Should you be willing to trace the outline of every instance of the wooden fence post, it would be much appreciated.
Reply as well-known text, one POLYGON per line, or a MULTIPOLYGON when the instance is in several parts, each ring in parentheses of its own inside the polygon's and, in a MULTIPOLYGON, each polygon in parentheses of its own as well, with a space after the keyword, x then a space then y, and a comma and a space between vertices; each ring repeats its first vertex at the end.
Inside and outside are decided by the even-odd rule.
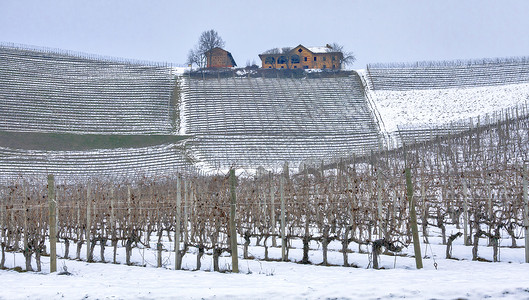
POLYGON ((276 228, 275 207, 275 189, 272 182, 272 175, 270 171, 269 175, 270 179, 269 187, 270 185, 270 191, 271 211, 271 217, 272 243, 272 247, 277 247, 275 233, 276 235, 276 228))
POLYGON ((236 182, 237 180, 235 174, 235 170, 230 168, 230 174, 229 178, 230 182, 230 203, 231 201, 230 210, 230 235, 232 262, 232 273, 239 273, 238 262, 237 239, 237 235, 235 225, 236 201, 236 182))
MULTIPOLYGON (((132 188, 129 184, 127 187, 127 214, 126 225, 124 229, 122 230, 126 232, 125 236, 132 236, 133 228, 131 224, 132 212, 132 188)), ((136 208, 139 209, 141 216, 141 208, 136 208)))
POLYGON ((176 191, 177 195, 176 200, 176 209, 175 232, 174 243, 175 255, 175 270, 181 270, 181 261, 182 259, 180 251, 181 228, 181 179, 178 175, 177 180, 177 184, 176 191))
POLYGON ((23 248, 24 246, 23 251, 26 263, 26 271, 33 271, 31 264, 31 253, 29 250, 28 245, 29 247, 28 240, 28 217, 29 219, 28 213, 29 209, 28 208, 26 189, 25 185, 22 186, 23 196, 23 211, 24 227, 23 231, 24 235, 23 248))
POLYGON ((184 236, 183 241, 184 239, 184 246, 188 241, 189 236, 188 231, 188 208, 190 200, 193 198, 191 195, 188 195, 188 188, 190 189, 189 184, 191 183, 188 181, 184 181, 184 196, 183 200, 184 204, 183 215, 183 222, 184 236))
POLYGON ((524 204, 523 209, 524 207, 523 214, 523 225, 525 229, 525 262, 529 264, 529 200, 529 196, 527 193, 527 177, 529 176, 529 172, 527 167, 527 163, 524 163, 523 170, 523 200, 524 204))
POLYGON ((57 272, 57 259, 56 252, 57 234, 56 209, 55 192, 55 188, 54 175, 50 174, 48 177, 48 191, 49 213, 49 229, 50 251, 50 273, 57 272))
POLYGON ((7 227, 4 220, 4 208, 3 197, 0 197, 0 256, 1 254, 0 261, 0 269, 4 268, 5 255, 4 244, 4 228, 7 227))
POLYGON ((379 237, 384 239, 387 238, 387 234, 386 225, 383 221, 383 213, 382 192, 382 178, 381 173, 378 169, 377 174, 377 211, 378 215, 379 231, 379 237))
POLYGON ((111 232, 111 244, 113 247, 113 263, 115 264, 117 263, 116 259, 117 255, 116 249, 118 248, 115 246, 117 243, 116 224, 115 209, 115 205, 114 190, 112 187, 111 192, 111 196, 110 200, 111 208, 110 222, 111 232))
POLYGON ((281 236, 282 246, 281 253, 282 261, 286 261, 287 260, 286 255, 286 245, 287 247, 285 232, 285 202, 284 191, 285 177, 281 175, 280 180, 280 191, 281 211, 281 236))
POLYGON ((91 197, 91 187, 88 183, 86 195, 87 201, 87 206, 86 211, 87 209, 86 226, 85 230, 86 232, 86 241, 87 247, 86 258, 88 262, 92 262, 91 253, 91 208, 92 204, 91 197))
POLYGON ((464 178, 462 182, 463 186, 463 194, 464 192, 463 206, 464 232, 464 244, 465 246, 469 246, 468 229, 468 201, 467 203, 468 196, 468 187, 466 182, 464 178))
POLYGON ((421 253, 419 241, 419 236, 418 232, 417 219, 415 208, 415 202, 413 198, 413 187, 411 177, 411 172, 409 168, 406 168, 405 171, 406 179, 407 195, 409 203, 410 214, 410 218, 414 248, 415 260, 417 269, 423 268, 422 258, 421 253))

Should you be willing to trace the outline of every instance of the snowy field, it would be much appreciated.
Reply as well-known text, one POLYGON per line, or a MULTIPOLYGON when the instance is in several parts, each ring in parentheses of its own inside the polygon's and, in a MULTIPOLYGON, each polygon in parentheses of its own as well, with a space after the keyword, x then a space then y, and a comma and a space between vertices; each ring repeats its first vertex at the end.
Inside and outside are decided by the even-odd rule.
POLYGON ((494 86, 490 86, 463 88, 439 89, 399 91, 370 90, 371 96, 384 123, 386 131, 390 133, 397 131, 399 126, 426 126, 445 125, 451 122, 493 114, 509 108, 525 105, 529 100, 529 83, 494 86))
MULTIPOLYGON (((82 261, 58 259, 59 272, 66 266, 71 275, 48 274, 49 262, 45 257, 43 261, 44 272, 38 273, 31 272, 21 273, 11 270, 0 270, 0 299, 388 299, 395 298, 418 299, 529 299, 529 264, 523 263, 524 248, 509 248, 509 240, 501 239, 500 262, 495 263, 471 261, 471 247, 461 245, 462 238, 455 240, 452 256, 459 260, 444 260, 446 248, 440 244, 440 238, 430 238, 430 244, 421 243, 424 269, 416 270, 412 245, 405 249, 403 256, 381 255, 382 271, 370 268, 368 253, 358 253, 358 245, 350 244, 349 261, 356 267, 343 267, 339 244, 330 244, 329 261, 335 266, 321 266, 322 254, 317 243, 311 244, 310 259, 313 265, 304 265, 294 262, 302 259, 301 241, 294 241, 289 257, 293 262, 263 261, 264 247, 250 246, 250 255, 259 259, 239 260, 240 274, 212 272, 212 257, 206 254, 201 260, 202 266, 200 271, 193 271, 196 267, 196 256, 192 249, 184 258, 182 271, 174 271, 174 252, 170 252, 171 243, 167 242, 168 251, 163 253, 163 268, 155 268, 156 257, 155 252, 149 249, 134 249, 133 260, 138 266, 106 263, 89 263, 82 261)), ((22 254, 8 253, 5 264, 9 267, 24 265, 22 254)), ((487 242, 484 238, 480 242, 479 257, 492 260, 492 248, 486 246, 487 242)), ((222 256, 220 262, 220 269, 231 269, 231 256, 222 256)), ((269 248, 270 259, 280 259, 280 248, 269 248)), ((118 261, 124 260, 124 249, 118 249, 118 261)), ((106 260, 112 259, 112 249, 107 246, 106 260)), ((63 246, 58 246, 58 254, 63 255, 63 246)), ((100 254, 97 246, 94 254, 100 254)))

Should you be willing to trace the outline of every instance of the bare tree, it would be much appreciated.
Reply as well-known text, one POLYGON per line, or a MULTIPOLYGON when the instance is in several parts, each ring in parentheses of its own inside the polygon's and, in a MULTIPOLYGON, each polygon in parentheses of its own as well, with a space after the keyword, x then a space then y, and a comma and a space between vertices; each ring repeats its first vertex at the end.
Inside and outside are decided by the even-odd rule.
MULTIPOLYGON (((206 56, 209 51, 217 47, 221 48, 224 47, 225 43, 218 33, 212 29, 211 30, 205 31, 201 35, 198 43, 194 48, 189 51, 187 61, 188 64, 194 64, 201 68, 206 67, 208 57, 206 56)), ((211 59, 211 56, 208 58, 211 59)))
POLYGON ((203 68, 206 67, 206 56, 200 52, 199 48, 196 48, 189 50, 187 61, 187 62, 190 66, 195 65, 199 68, 203 68))
POLYGON ((353 52, 345 51, 344 50, 344 46, 337 43, 333 43, 329 45, 332 52, 340 52, 344 55, 343 56, 340 62, 344 66, 348 66, 353 64, 356 59, 356 58, 353 52))
POLYGON ((199 60, 197 56, 196 49, 193 49, 193 48, 189 50, 187 57, 186 63, 191 67, 194 65, 196 65, 200 67, 199 63, 197 63, 197 60, 199 60))
POLYGON ((281 52, 282 51, 278 48, 273 48, 268 50, 264 52, 262 53, 264 54, 280 54, 281 52))

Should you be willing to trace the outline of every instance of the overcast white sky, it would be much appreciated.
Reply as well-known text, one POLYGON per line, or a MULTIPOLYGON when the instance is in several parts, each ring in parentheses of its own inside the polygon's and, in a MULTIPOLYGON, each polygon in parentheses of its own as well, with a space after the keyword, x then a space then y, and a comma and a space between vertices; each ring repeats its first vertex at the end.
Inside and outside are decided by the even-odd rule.
POLYGON ((201 32, 214 28, 226 42, 226 49, 232 53, 238 65, 243 66, 252 61, 259 63, 258 54, 271 48, 297 45, 318 46, 333 42, 343 44, 346 49, 355 53, 357 60, 352 67, 356 69, 364 68, 367 63, 500 57, 529 56, 529 0, 441 0, 437 1, 415 0, 387 0, 345 1, 321 0, 289 1, 229 0, 147 1, 133 0, 121 1, 99 0, 82 1, 58 0, 0 0, 0 41, 64 49, 111 56, 184 64, 189 50, 195 45, 201 32))

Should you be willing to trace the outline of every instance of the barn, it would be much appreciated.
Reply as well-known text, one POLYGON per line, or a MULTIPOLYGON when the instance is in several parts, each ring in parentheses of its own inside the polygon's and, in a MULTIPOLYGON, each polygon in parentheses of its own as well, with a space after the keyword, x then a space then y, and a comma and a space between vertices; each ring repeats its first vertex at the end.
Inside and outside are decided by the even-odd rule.
POLYGON ((237 66, 233 57, 231 53, 221 48, 217 47, 210 50, 205 53, 207 58, 207 68, 229 68, 237 66))

